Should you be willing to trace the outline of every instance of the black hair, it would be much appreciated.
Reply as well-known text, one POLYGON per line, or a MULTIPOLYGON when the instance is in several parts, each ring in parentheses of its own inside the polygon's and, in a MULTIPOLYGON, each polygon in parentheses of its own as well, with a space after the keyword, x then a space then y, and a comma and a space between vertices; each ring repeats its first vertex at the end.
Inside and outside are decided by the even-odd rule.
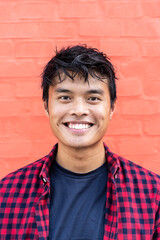
POLYGON ((86 45, 78 45, 74 46, 70 46, 66 48, 63 48, 59 51, 56 50, 56 54, 46 65, 43 71, 42 76, 42 84, 41 86, 43 90, 43 101, 46 101, 48 106, 48 94, 49 86, 54 84, 54 78, 58 76, 60 82, 65 80, 65 76, 62 80, 62 73, 64 73, 63 75, 70 78, 74 81, 74 77, 78 74, 83 78, 85 82, 88 81, 88 76, 90 75, 95 78, 101 81, 107 78, 107 83, 109 87, 110 96, 111 104, 111 108, 113 108, 114 103, 116 100, 116 79, 115 71, 114 67, 107 56, 102 52, 98 51, 98 49, 94 48, 87 47, 86 45))

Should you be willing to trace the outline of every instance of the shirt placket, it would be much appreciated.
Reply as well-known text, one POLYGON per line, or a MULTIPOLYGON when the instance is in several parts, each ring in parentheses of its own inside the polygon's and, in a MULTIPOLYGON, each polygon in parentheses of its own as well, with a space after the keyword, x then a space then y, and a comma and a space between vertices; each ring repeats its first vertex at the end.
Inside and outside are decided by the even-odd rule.
POLYGON ((49 209, 50 195, 49 197, 50 192, 49 181, 44 177, 42 177, 43 185, 42 189, 42 193, 36 205, 36 210, 35 212, 36 216, 36 220, 39 237, 39 240, 47 240, 49 236, 49 209))
POLYGON ((117 239, 118 221, 118 215, 117 202, 116 185, 115 178, 116 180, 117 175, 115 174, 114 176, 110 173, 108 177, 107 187, 106 204, 105 221, 104 232, 104 236, 103 240, 115 240, 117 239))

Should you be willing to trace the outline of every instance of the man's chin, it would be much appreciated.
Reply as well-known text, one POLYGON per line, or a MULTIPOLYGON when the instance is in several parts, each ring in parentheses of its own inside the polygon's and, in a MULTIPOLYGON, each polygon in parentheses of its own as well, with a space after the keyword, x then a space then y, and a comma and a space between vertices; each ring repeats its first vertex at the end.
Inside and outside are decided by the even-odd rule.
POLYGON ((59 144, 64 145, 65 145, 65 147, 79 151, 85 149, 93 148, 94 147, 98 144, 99 144, 99 140, 98 142, 92 142, 90 141, 82 143, 83 142, 77 141, 78 142, 73 141, 75 142, 66 143, 62 143, 62 142, 59 144))

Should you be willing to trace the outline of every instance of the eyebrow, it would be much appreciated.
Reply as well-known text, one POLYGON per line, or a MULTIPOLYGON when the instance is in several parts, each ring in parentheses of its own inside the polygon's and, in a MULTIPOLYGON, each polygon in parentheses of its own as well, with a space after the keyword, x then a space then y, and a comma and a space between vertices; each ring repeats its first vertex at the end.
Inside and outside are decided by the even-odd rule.
POLYGON ((67 89, 60 88, 56 88, 55 92, 60 93, 71 93, 73 92, 67 89))
POLYGON ((95 89, 87 91, 88 94, 93 94, 91 93, 95 94, 98 94, 103 95, 104 93, 104 91, 100 89, 95 89))
MULTIPOLYGON (((86 91, 87 94, 98 94, 103 95, 104 93, 104 91, 100 89, 94 89, 86 91)), ((58 93, 73 93, 73 92, 67 89, 61 88, 56 88, 55 92, 56 91, 58 93)))

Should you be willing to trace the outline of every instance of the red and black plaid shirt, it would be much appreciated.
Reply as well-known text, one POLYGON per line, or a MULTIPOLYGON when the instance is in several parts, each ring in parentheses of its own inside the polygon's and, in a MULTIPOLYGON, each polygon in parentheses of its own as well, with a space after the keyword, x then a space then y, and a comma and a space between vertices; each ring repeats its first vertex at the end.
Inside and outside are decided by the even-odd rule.
MULTIPOLYGON (((148 171, 137 165, 114 154, 105 145, 106 151, 106 156, 108 168, 108 179, 107 186, 106 207, 104 233, 104 240, 111 240, 115 239, 122 240, 160 240, 160 177, 157 175, 148 171)), ((49 233, 49 215, 50 193, 50 184, 49 169, 56 153, 57 144, 50 153, 49 155, 9 175, 0 181, 0 240, 39 240, 37 239, 44 240, 48 239, 49 233)))

